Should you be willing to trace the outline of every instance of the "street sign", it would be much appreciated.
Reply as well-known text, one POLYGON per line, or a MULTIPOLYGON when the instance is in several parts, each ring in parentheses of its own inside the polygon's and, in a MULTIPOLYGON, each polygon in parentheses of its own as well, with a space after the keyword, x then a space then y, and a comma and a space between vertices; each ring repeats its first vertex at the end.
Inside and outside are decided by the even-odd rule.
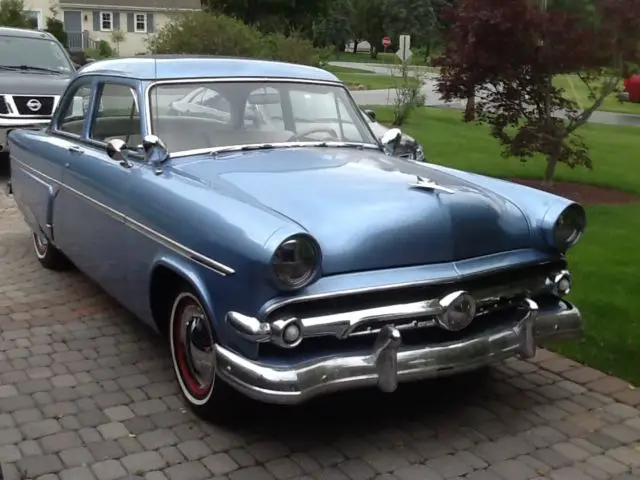
POLYGON ((410 35, 400 35, 399 40, 399 48, 396 54, 403 62, 407 62, 412 55, 410 48, 410 35))
POLYGON ((391 37, 385 36, 382 40, 382 44, 385 49, 389 47, 391 44, 391 37))

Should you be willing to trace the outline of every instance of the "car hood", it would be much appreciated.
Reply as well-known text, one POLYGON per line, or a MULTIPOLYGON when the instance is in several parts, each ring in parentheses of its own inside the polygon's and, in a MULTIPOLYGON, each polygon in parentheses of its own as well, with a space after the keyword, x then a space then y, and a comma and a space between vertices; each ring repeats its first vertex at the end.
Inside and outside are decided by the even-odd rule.
POLYGON ((199 179, 218 191, 283 215, 316 238, 323 252, 323 272, 328 274, 455 261, 500 252, 532 247, 532 238, 528 222, 522 211, 508 200, 490 191, 434 167, 388 156, 376 151, 330 148, 295 148, 238 153, 181 161, 173 168, 186 176, 199 179), (411 187, 417 180, 417 176, 430 179, 440 185, 452 189, 453 193, 411 187))
POLYGON ((11 71, 0 71, 0 95, 5 94, 30 95, 61 95, 69 82, 71 78, 71 74, 51 74, 29 71, 21 71, 17 72, 11 71))

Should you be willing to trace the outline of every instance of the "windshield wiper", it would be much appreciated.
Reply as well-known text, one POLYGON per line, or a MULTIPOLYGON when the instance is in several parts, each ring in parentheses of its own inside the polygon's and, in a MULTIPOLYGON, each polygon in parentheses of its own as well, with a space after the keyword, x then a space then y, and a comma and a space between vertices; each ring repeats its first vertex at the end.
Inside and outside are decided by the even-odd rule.
POLYGON ((379 150, 378 145, 370 144, 347 142, 322 141, 320 142, 284 142, 286 143, 241 145, 215 148, 210 152, 211 155, 216 156, 222 153, 239 152, 261 150, 266 150, 280 148, 351 148, 360 150, 369 149, 379 150))
POLYGON ((50 73, 61 74, 61 71, 52 69, 34 66, 26 65, 0 65, 0 68, 8 70, 14 70, 25 71, 29 70, 34 71, 38 71, 50 73))
POLYGON ((238 152, 246 151, 263 150, 272 149, 276 147, 272 144, 259 144, 255 145, 233 146, 217 148, 211 151, 211 155, 216 156, 221 153, 238 152))

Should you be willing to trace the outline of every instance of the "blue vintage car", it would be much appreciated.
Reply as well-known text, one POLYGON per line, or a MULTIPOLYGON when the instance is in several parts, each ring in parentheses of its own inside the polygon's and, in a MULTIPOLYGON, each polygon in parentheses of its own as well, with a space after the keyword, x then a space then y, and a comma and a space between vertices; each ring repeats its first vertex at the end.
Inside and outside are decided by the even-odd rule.
POLYGON ((513 356, 532 357, 539 342, 582 335, 580 311, 564 298, 573 286, 565 255, 585 230, 585 210, 572 201, 510 182, 392 156, 401 132, 393 128, 379 142, 343 84, 333 74, 312 67, 247 59, 187 57, 142 57, 95 62, 83 68, 71 81, 47 130, 10 133, 13 194, 32 232, 35 254, 44 267, 55 269, 74 264, 143 321, 167 336, 177 380, 188 404, 201 414, 220 413, 237 392, 265 402, 294 404, 331 391, 373 385, 390 392, 403 382, 469 371, 513 356), (216 92, 228 102, 230 116, 182 116, 170 113, 170 104, 199 86, 216 92), (280 109, 281 123, 255 123, 246 102, 259 102, 262 95, 280 109), (306 106, 325 102, 322 116, 306 106))

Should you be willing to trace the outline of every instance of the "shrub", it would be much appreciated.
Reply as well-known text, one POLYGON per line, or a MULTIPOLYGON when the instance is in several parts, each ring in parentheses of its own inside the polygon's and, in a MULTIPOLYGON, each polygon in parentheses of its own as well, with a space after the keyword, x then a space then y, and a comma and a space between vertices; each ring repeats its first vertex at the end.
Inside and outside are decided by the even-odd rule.
POLYGON ((312 42, 302 38, 297 34, 286 36, 281 33, 271 33, 264 35, 256 28, 249 26, 238 20, 221 14, 208 12, 196 12, 181 15, 166 25, 147 41, 150 52, 161 54, 165 53, 233 56, 262 58, 311 65, 319 65, 321 52, 314 48, 312 42))
POLYGON ((149 49, 154 53, 174 53, 233 56, 254 56, 260 46, 260 35, 257 30, 233 18, 218 14, 205 12, 196 12, 181 15, 158 31, 148 42, 149 49))
POLYGON ((92 58, 97 60, 115 57, 116 53, 113 48, 106 40, 101 40, 95 43, 97 44, 93 47, 86 49, 85 52, 87 58, 92 58))
POLYGON ((280 33, 273 33, 264 36, 262 42, 262 50, 259 56, 266 59, 284 61, 294 63, 318 66, 320 63, 320 56, 318 51, 313 45, 311 41, 301 38, 298 34, 294 34, 288 37, 280 33))
POLYGON ((46 31, 50 33, 64 45, 62 46, 68 47, 68 38, 67 34, 64 29, 64 25, 62 21, 52 17, 48 17, 46 20, 46 31))
POLYGON ((33 26, 30 20, 24 15, 24 4, 23 0, 0 0, 0 26, 4 26, 22 28, 32 28, 33 26))

